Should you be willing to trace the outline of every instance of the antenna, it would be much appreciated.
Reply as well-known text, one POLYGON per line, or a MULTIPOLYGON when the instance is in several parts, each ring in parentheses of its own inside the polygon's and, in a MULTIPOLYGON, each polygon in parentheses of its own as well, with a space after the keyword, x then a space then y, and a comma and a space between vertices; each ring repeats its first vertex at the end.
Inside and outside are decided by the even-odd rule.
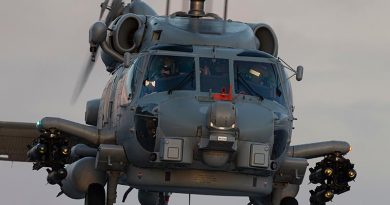
POLYGON ((167 0, 166 5, 166 16, 168 16, 170 12, 170 0, 167 0))
POLYGON ((225 0, 224 9, 224 20, 227 20, 227 16, 228 6, 228 0, 225 0))

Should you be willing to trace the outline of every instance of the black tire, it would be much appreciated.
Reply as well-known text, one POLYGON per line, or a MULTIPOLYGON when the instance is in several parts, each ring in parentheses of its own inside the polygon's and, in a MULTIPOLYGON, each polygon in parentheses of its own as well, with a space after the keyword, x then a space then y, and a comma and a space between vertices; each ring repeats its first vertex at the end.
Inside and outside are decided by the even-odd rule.
POLYGON ((271 196, 269 195, 270 196, 260 197, 249 197, 250 201, 248 204, 249 205, 272 205, 271 196))
POLYGON ((105 191, 104 187, 100 184, 95 184, 97 183, 89 185, 88 190, 85 196, 85 205, 105 205, 105 191))
POLYGON ((143 205, 158 205, 159 203, 159 193, 157 192, 152 192, 141 190, 139 190, 138 193, 138 199, 140 204, 143 205))
POLYGON ((295 198, 291 197, 287 197, 283 198, 280 204, 281 205, 298 205, 298 202, 295 198))

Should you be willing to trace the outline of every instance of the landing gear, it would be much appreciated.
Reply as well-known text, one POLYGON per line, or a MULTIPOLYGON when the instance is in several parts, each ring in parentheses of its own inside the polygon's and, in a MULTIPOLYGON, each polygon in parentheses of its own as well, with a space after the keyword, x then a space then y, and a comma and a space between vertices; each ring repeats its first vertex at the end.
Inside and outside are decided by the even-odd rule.
MULTIPOLYGON (((249 197, 250 201, 248 204, 249 205, 272 205, 271 199, 269 195, 268 197, 249 197)), ((282 199, 278 205, 298 205, 298 201, 293 197, 286 197, 282 199)))
POLYGON ((298 205, 298 202, 295 198, 291 197, 285 197, 287 198, 283 198, 280 204, 281 205, 298 205))
POLYGON ((85 205, 105 205, 105 192, 104 187, 100 184, 91 184, 90 186, 89 184, 88 190, 85 196, 85 205))
POLYGON ((141 190, 139 190, 138 193, 138 199, 141 205, 158 205, 159 201, 159 193, 157 192, 152 192, 141 190))
POLYGON ((265 196, 267 197, 249 197, 250 202, 246 205, 272 205, 271 198, 270 196, 265 196))
POLYGON ((172 193, 166 192, 159 192, 159 204, 157 205, 168 205, 171 194, 172 193))
POLYGON ((141 205, 168 205, 171 193, 159 192, 151 192, 143 190, 139 190, 138 193, 138 199, 141 205))

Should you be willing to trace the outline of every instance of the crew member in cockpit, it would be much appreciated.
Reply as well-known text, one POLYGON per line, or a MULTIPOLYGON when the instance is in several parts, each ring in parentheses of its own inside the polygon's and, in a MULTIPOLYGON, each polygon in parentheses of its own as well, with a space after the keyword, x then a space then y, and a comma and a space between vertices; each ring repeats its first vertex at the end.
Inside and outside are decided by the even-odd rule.
POLYGON ((167 56, 163 57, 159 58, 161 59, 155 59, 151 65, 151 68, 148 73, 144 83, 144 93, 148 93, 149 94, 158 91, 158 89, 163 90, 166 83, 167 78, 171 77, 174 73, 174 61, 171 57, 167 56))
POLYGON ((174 61, 169 57, 165 57, 162 62, 161 70, 160 71, 161 77, 168 77, 173 75, 175 71, 174 61))

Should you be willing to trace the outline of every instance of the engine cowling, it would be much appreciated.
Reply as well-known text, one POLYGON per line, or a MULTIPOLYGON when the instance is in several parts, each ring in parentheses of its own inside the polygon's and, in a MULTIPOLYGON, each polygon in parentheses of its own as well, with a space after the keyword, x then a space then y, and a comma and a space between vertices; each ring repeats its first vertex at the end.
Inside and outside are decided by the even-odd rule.
POLYGON ((111 32, 108 37, 112 48, 117 52, 122 55, 126 52, 133 53, 138 51, 138 49, 142 42, 142 39, 145 28, 145 20, 146 22, 145 16, 139 16, 135 14, 130 13, 121 16, 114 20, 110 27, 111 32))
POLYGON ((85 194, 87 191, 90 184, 96 184, 94 183, 100 184, 104 186, 107 180, 107 174, 103 171, 95 169, 95 165, 96 157, 85 157, 73 163, 66 167, 67 173, 67 177, 62 181, 62 185, 61 190, 69 197, 73 199, 80 199, 84 198, 85 194))
POLYGON ((258 24, 251 25, 251 26, 253 30, 254 34, 259 42, 258 49, 259 50, 270 54, 276 57, 278 54, 278 41, 275 33, 272 28, 269 25, 262 23, 258 24))

